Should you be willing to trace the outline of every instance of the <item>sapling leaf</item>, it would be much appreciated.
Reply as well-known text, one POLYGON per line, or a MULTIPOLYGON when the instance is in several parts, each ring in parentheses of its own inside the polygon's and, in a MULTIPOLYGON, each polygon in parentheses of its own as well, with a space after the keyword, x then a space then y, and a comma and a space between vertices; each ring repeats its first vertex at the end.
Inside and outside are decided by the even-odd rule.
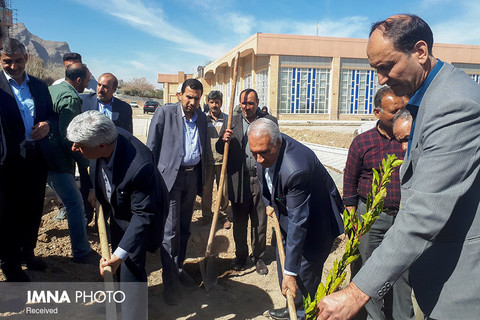
POLYGON ((311 320, 316 318, 317 305, 323 297, 327 294, 333 293, 343 282, 346 276, 345 270, 348 265, 354 261, 360 256, 358 252, 359 240, 363 235, 369 231, 372 225, 378 218, 383 209, 383 202, 387 193, 386 188, 391 180, 391 176, 395 168, 402 164, 404 160, 400 160, 393 154, 383 159, 380 166, 380 173, 373 168, 372 192, 367 195, 366 204, 367 212, 362 216, 362 220, 359 220, 357 215, 353 209, 351 213, 345 210, 343 214, 343 221, 346 235, 349 237, 345 247, 345 251, 340 261, 336 260, 326 279, 326 284, 320 283, 313 301, 308 297, 303 299, 304 303, 306 320, 311 320))

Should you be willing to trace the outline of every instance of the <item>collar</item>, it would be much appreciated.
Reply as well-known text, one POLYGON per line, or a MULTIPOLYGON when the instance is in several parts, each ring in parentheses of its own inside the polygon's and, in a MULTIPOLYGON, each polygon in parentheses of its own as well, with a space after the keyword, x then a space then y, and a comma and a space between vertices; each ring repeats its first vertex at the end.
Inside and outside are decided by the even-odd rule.
MULTIPOLYGON (((259 118, 259 114, 260 108, 259 110, 258 106, 255 114, 255 118, 252 122, 259 118)), ((243 110, 241 113, 242 118, 249 124, 251 123, 245 116, 243 110)))
POLYGON ((391 138, 391 139, 379 130, 379 127, 380 121, 378 120, 375 127, 376 130, 381 137, 390 141, 393 140, 395 140, 395 137, 391 138))
POLYGON ((411 98, 408 103, 410 105, 414 105, 418 107, 420 104, 426 91, 433 80, 437 74, 444 64, 444 62, 437 58, 437 62, 433 69, 430 71, 427 77, 421 86, 415 93, 411 98))
POLYGON ((113 168, 114 160, 115 157, 118 144, 118 136, 117 139, 115 142, 115 146, 113 151, 108 162, 106 158, 103 158, 103 160, 105 161, 108 171, 109 169, 112 173, 113 172, 113 168))
POLYGON ((196 121, 198 117, 197 113, 198 112, 194 111, 193 115, 190 120, 187 120, 185 116, 185 113, 184 113, 182 105, 181 104, 182 119, 185 119, 185 121, 190 122, 196 122, 196 121))
MULTIPOLYGON (((215 119, 211 114, 210 110, 208 113, 208 117, 213 120, 217 121, 225 119, 224 118, 224 113, 220 111, 220 113, 216 120, 215 119)), ((183 109, 182 110, 183 112, 183 109)))
POLYGON ((97 96, 97 102, 103 105, 104 106, 109 106, 113 105, 113 104, 115 97, 112 97, 112 98, 111 102, 107 103, 106 104, 99 100, 97 96))
POLYGON ((73 88, 73 89, 76 93, 78 97, 79 96, 80 98, 79 93, 75 88, 76 87, 74 87, 69 83, 67 81, 63 81, 72 88, 73 88))
MULTIPOLYGON (((9 80, 11 80, 18 84, 19 85, 22 85, 16 82, 16 80, 11 77, 9 73, 4 70, 3 71, 6 78, 9 83, 12 82, 9 80)), ((25 76, 24 83, 29 83, 30 79, 27 73, 24 71, 25 76)))

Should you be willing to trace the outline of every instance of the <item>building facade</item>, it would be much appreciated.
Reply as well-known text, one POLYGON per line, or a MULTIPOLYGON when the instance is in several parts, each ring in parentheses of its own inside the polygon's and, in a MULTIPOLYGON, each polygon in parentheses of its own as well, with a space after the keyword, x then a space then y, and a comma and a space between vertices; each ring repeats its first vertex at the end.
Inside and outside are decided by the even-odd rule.
MULTIPOLYGON (((236 54, 240 51, 240 57, 234 105, 238 104, 238 94, 242 89, 253 88, 258 92, 261 106, 267 106, 271 113, 281 120, 360 120, 373 118, 374 96, 379 86, 375 70, 370 67, 366 54, 367 39, 359 39, 290 35, 256 33, 220 58, 201 69, 202 70, 192 77, 200 79, 204 85, 204 97, 212 90, 220 90, 224 95, 224 111, 228 110, 231 97, 231 83, 233 76, 233 65, 236 54)), ((434 44, 433 52, 434 56, 459 67, 472 76, 476 82, 480 84, 480 46, 445 44, 434 44)), ((159 79, 168 75, 159 75, 159 79)))

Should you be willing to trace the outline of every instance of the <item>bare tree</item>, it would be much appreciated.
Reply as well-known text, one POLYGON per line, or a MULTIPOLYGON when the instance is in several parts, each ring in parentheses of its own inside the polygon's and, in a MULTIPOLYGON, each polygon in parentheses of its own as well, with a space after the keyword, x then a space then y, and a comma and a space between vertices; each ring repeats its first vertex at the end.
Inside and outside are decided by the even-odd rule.
POLYGON ((125 94, 135 96, 140 96, 152 98, 163 98, 163 92, 155 90, 154 85, 148 82, 148 80, 144 77, 140 78, 133 78, 132 80, 123 82, 122 90, 125 94))
POLYGON ((126 90, 136 90, 140 92, 152 90, 154 90, 154 86, 150 83, 148 81, 145 77, 140 77, 142 78, 133 78, 133 79, 129 81, 125 81, 123 84, 123 88, 126 90))
POLYGON ((49 86, 56 80, 65 76, 65 68, 63 64, 57 64, 49 63, 45 68, 45 63, 40 57, 33 55, 29 55, 28 62, 26 65, 26 72, 43 80, 46 81, 49 86))

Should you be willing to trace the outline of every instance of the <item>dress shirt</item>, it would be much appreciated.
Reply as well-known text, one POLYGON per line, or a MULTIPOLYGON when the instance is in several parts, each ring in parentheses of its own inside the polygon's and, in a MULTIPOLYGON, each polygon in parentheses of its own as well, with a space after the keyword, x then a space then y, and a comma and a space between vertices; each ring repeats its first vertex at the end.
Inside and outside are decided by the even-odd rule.
POLYGON ((424 95, 430 84, 444 64, 444 62, 437 58, 437 62, 433 69, 429 73, 427 77, 422 85, 415 93, 409 101, 407 109, 411 110, 417 107, 416 111, 411 113, 414 120, 413 120, 410 133, 408 142, 408 146, 406 155, 407 159, 410 153, 410 152, 413 135, 416 121, 416 115, 418 111, 418 108, 420 105, 424 95))
POLYGON ((3 130, 3 127, 1 123, 1 117, 0 119, 0 164, 3 163, 4 160, 6 156, 7 151, 6 148, 6 143, 3 130))
POLYGON ((198 130, 196 122, 198 117, 195 111, 193 115, 190 120, 187 120, 182 107, 182 115, 184 135, 184 139, 183 143, 184 147, 184 155, 182 159, 181 166, 195 166, 200 162, 201 158, 199 139, 198 130))
POLYGON ((273 195, 273 185, 272 183, 273 179, 273 172, 270 171, 274 171, 274 169, 270 170, 272 168, 276 168, 273 166, 270 168, 265 168, 265 180, 267 184, 268 189, 271 195, 273 195))
MULTIPOLYGON (((372 189, 373 173, 373 168, 378 171, 382 160, 389 154, 395 154, 399 159, 403 159, 404 153, 400 143, 394 139, 390 139, 378 131, 378 122, 376 127, 361 134, 354 139, 349 149, 344 175, 343 198, 345 206, 357 206, 359 197, 365 200, 372 189)), ((399 169, 395 169, 392 175, 391 182, 387 188, 387 194, 384 201, 384 208, 398 210, 401 197, 399 173, 399 169)))
POLYGON ((112 120, 112 108, 114 99, 112 96, 112 99, 110 103, 106 104, 102 103, 101 101, 97 99, 98 103, 98 111, 104 114, 111 120, 112 120))
POLYGON ((33 96, 32 95, 28 84, 30 80, 28 75, 29 74, 25 73, 25 78, 23 82, 19 85, 4 69, 4 73, 11 88, 19 109, 25 128, 25 141, 33 141, 30 137, 33 130, 32 128, 34 125, 34 118, 35 112, 33 96))

